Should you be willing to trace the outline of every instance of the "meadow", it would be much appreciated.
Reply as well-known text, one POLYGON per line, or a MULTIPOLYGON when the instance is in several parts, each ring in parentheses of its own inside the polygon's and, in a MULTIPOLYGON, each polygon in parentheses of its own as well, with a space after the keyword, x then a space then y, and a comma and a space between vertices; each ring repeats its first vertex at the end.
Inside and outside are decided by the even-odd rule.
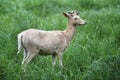
POLYGON ((120 0, 0 0, 0 80, 120 80, 120 0), (26 72, 22 72, 21 67, 21 63, 23 56, 23 51, 19 54, 17 54, 17 34, 24 30, 32 28, 36 29, 49 30, 63 30, 67 27, 66 26, 67 19, 63 16, 62 12, 66 11, 70 11, 71 10, 76 10, 81 13, 80 14, 81 18, 87 21, 87 24, 82 26, 77 26, 77 30, 75 35, 68 47, 65 51, 64 53, 63 60, 63 64, 64 66, 62 70, 59 69, 59 65, 57 64, 54 71, 52 70, 51 63, 51 56, 40 56, 40 55, 35 58, 28 64, 26 72))

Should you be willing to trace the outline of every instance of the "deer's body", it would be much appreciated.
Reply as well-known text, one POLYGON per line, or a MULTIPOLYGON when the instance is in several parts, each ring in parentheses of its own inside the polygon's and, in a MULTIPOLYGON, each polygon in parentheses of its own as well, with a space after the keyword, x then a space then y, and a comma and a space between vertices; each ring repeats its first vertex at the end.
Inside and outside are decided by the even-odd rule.
POLYGON ((56 62, 55 61, 56 55, 58 55, 59 61, 60 66, 62 67, 62 56, 64 51, 67 47, 69 43, 73 37, 76 29, 76 25, 86 24, 84 23, 86 22, 79 17, 77 12, 71 11, 67 13, 62 13, 68 18, 68 22, 67 27, 64 31, 46 31, 34 29, 29 29, 22 32, 18 34, 18 54, 22 48, 23 46, 24 50, 24 55, 23 59, 22 64, 26 64, 30 62, 32 59, 33 58, 38 54, 45 55, 52 55, 52 66, 54 67, 56 62))
POLYGON ((22 39, 22 43, 25 48, 26 46, 27 51, 29 51, 29 49, 33 51, 34 52, 36 52, 40 54, 44 54, 48 55, 55 54, 61 51, 65 51, 64 50, 65 47, 66 49, 67 43, 65 36, 62 34, 64 34, 63 31, 46 31, 33 29, 29 29, 25 31, 24 31, 18 35, 21 36, 19 37, 23 36, 22 39))

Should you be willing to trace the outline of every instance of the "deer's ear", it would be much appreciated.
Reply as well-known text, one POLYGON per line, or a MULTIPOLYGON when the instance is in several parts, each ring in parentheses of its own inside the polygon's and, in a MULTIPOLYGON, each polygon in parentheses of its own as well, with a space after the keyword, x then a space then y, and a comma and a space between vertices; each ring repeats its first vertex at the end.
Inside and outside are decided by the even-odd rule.
POLYGON ((65 12, 63 12, 63 15, 68 18, 69 18, 69 14, 65 12))

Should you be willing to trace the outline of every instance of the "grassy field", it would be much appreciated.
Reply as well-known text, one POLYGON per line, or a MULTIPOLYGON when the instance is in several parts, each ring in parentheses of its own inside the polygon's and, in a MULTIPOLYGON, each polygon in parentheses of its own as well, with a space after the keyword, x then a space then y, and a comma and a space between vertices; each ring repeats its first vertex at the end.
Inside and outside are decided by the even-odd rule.
POLYGON ((120 80, 120 0, 0 0, 0 80, 120 80), (51 56, 38 56, 31 61, 27 68, 27 69, 26 73, 23 73, 21 69, 21 63, 23 55, 23 52, 17 55, 17 34, 24 30, 31 28, 46 30, 63 30, 66 28, 66 24, 67 20, 62 14, 63 11, 68 11, 71 10, 77 10, 82 18, 87 21, 87 24, 83 26, 77 26, 77 30, 75 35, 69 46, 66 50, 63 57, 63 64, 64 66, 62 71, 61 72, 57 63, 56 67, 54 71, 51 70, 51 56))

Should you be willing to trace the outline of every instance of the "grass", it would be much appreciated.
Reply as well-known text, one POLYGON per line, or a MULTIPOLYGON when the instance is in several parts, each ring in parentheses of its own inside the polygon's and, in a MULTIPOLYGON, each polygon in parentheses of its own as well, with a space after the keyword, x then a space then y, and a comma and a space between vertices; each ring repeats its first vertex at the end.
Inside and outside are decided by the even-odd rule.
POLYGON ((120 80, 120 25, 120 4, 119 6, 120 2, 119 0, 113 1, 115 0, 75 0, 77 1, 66 0, 60 1, 62 0, 39 0, 10 0, 12 1, 6 0, 0 0, 0 80, 120 80), (64 66, 62 71, 61 72, 57 63, 56 67, 54 72, 51 69, 51 56, 38 56, 28 65, 26 73, 21 72, 21 63, 23 55, 23 51, 18 55, 16 54, 17 50, 17 34, 22 31, 31 28, 33 28, 45 30, 64 30, 65 28, 67 19, 62 15, 63 10, 64 11, 68 11, 69 10, 75 10, 79 11, 82 18, 88 22, 86 25, 82 26, 77 26, 77 30, 75 35, 69 46, 64 53, 63 60, 63 62, 64 66))

